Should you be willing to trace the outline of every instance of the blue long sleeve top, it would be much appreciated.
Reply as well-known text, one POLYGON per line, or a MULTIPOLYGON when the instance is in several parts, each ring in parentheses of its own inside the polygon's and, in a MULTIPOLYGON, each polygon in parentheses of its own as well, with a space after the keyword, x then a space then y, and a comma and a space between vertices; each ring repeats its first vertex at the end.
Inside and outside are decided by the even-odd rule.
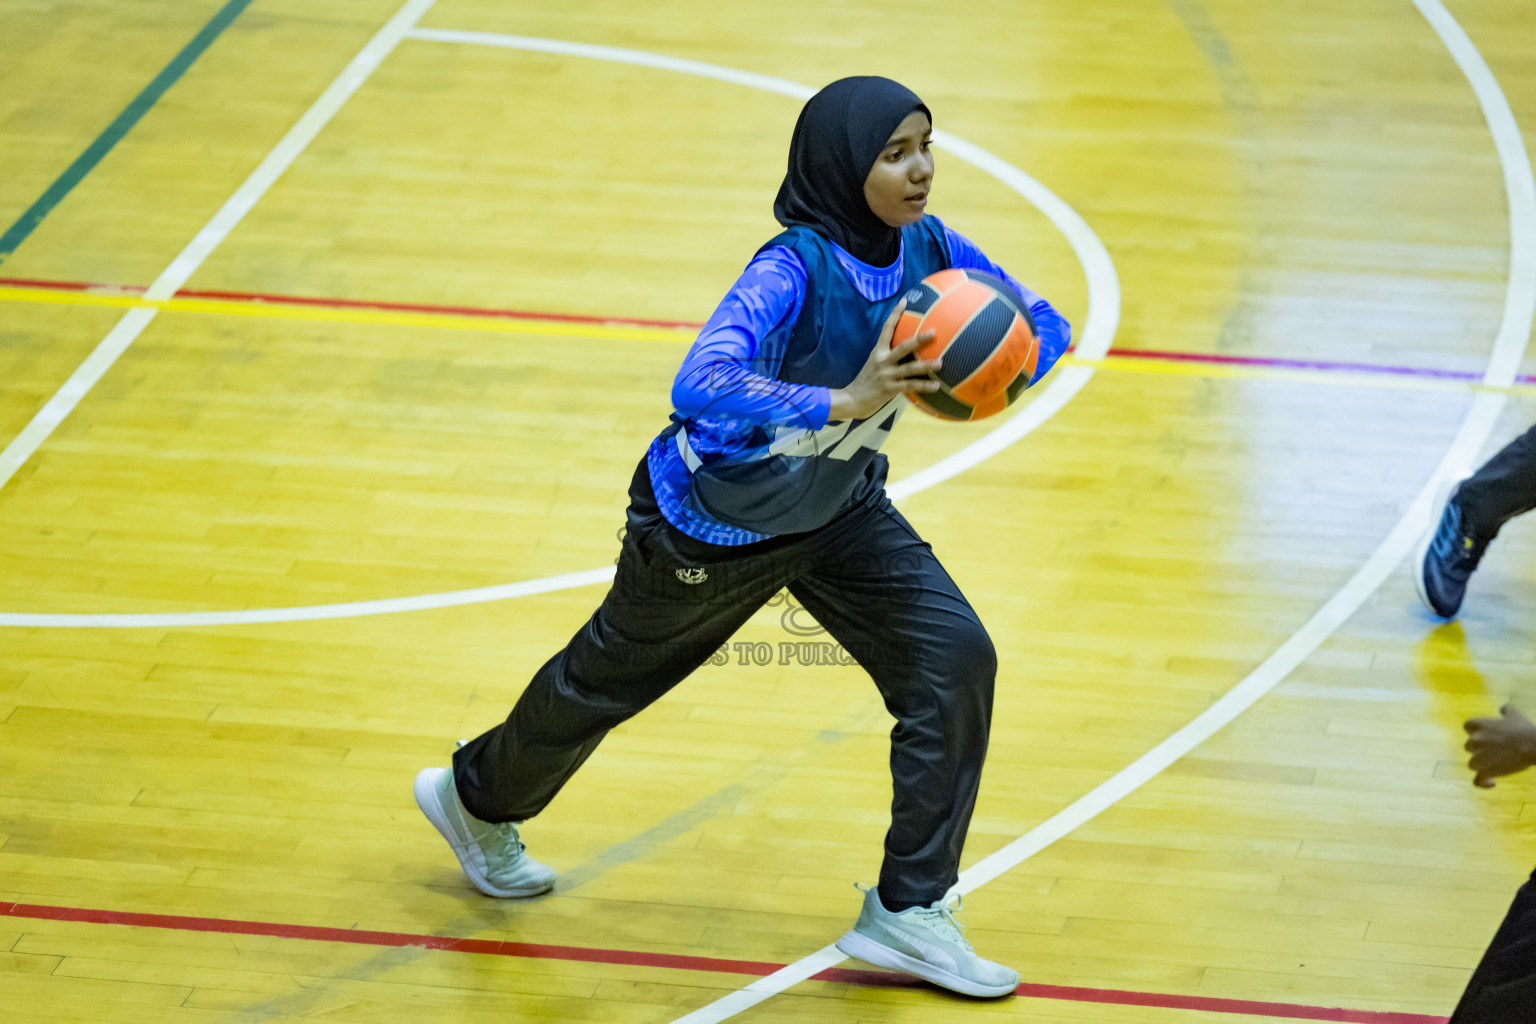
MULTIPOLYGON (((678 417, 686 423, 690 442, 698 452, 723 452, 739 441, 744 428, 792 426, 820 429, 826 425, 830 408, 830 387, 787 383, 773 378, 806 296, 806 268, 797 253, 782 245, 764 249, 751 261, 700 332, 675 378, 671 398, 678 417)), ((716 521, 688 503, 689 470, 676 446, 658 438, 648 453, 648 464, 659 507, 672 526, 697 539, 716 544, 740 544, 762 539, 766 536, 716 521)), ((1031 386, 1054 366, 1070 344, 1070 325, 1049 303, 993 262, 971 240, 941 224, 953 267, 985 271, 1006 281, 1030 309, 1041 348, 1031 386)), ((871 267, 834 245, 838 264, 865 300, 880 301, 893 297, 903 278, 902 258, 887 267, 871 267)))

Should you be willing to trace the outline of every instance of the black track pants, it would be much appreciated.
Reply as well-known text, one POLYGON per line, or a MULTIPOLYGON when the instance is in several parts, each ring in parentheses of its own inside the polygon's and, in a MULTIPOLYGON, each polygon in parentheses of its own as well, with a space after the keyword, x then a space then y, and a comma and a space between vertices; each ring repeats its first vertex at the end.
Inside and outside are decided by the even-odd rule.
POLYGON ((869 673, 895 720, 890 757, 894 796, 879 889, 887 901, 932 903, 954 883, 987 747, 996 663, 993 645, 974 612, 927 546, 889 501, 878 478, 861 501, 818 530, 736 548, 698 543, 675 530, 658 514, 643 460, 631 488, 629 519, 613 587, 593 616, 567 645, 539 670, 505 721, 456 753, 453 770, 465 808, 484 821, 522 821, 540 813, 611 729, 648 706, 714 654, 756 610, 784 586, 869 673))
POLYGON ((1457 501, 1462 510, 1464 526, 1471 535, 1483 540, 1491 540, 1508 519, 1536 508, 1536 425, 1510 443, 1480 468, 1473 476, 1462 482, 1457 493, 1457 501))
POLYGON ((1527 1024, 1536 1020, 1536 873, 1520 888, 1503 922, 1471 979, 1448 1024, 1527 1024))

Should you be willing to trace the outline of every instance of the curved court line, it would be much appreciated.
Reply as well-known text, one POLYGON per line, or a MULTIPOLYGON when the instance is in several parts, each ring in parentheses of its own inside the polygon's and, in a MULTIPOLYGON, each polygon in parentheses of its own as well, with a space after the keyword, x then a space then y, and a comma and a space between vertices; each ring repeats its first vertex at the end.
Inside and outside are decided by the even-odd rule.
MULTIPOLYGON (((968 893, 992 881, 1117 803, 1242 714, 1298 667, 1376 591, 1408 553, 1429 524, 1440 482, 1468 467, 1487 440, 1508 398, 1501 392, 1480 392, 1443 458, 1399 522, 1366 562, 1326 604, 1252 673, 1192 721, 1105 782, 1014 841, 961 872, 955 892, 968 893)), ((1503 316, 1483 379, 1490 387, 1507 387, 1514 381, 1536 318, 1536 181, 1517 121, 1496 79, 1464 31, 1438 0, 1412 0, 1443 42, 1471 85, 1488 124, 1503 168, 1509 198, 1510 268, 1503 316)), ((717 1024, 847 959, 834 945, 829 945, 777 972, 677 1019, 671 1024, 717 1024)))
MULTIPOLYGON (((1307 623, 1256 670, 1193 721, 1100 786, 1036 828, 963 872, 957 891, 968 892, 982 886, 1113 805, 1244 712, 1298 666, 1362 605, 1407 553, 1433 511, 1433 495, 1439 480, 1470 461, 1486 440, 1507 399, 1501 393, 1480 394, 1439 466, 1397 525, 1357 573, 1307 623)), ((1491 129, 1504 171, 1510 206, 1511 264, 1504 314, 1483 382, 1492 387, 1509 387, 1522 358, 1536 309, 1536 187, 1517 124, 1501 89, 1471 42, 1439 0, 1413 0, 1470 82, 1491 129)), ((846 959, 831 945, 743 989, 676 1020, 673 1024, 715 1024, 846 959)), ((952 464, 952 471, 938 471, 930 482, 921 480, 901 493, 909 494, 943 480, 994 453, 987 445, 990 435, 930 469, 952 464)), ((1069 399, 1092 373, 1085 370, 1079 381, 1059 376, 1069 399)), ((611 568, 551 579, 608 578, 611 568)), ((417 30, 417 38, 445 38, 440 30, 417 30)), ((1039 399, 994 434, 1004 432, 1039 403, 1039 399)), ((661 67, 650 54, 627 62, 661 67)), ((763 77, 732 71, 734 81, 763 77)), ((1092 294, 1085 338, 1094 324, 1092 294)), ((495 587, 456 593, 463 595, 500 591, 495 587)), ((589 57, 609 48, 581 47, 589 57)), ((1118 320, 1118 281, 1113 312, 1118 320)), ((361 602, 360 606, 376 606, 390 602, 361 602)), ((695 63, 678 61, 671 70, 695 63)), ((538 585, 548 580, 510 586, 538 585)))
POLYGON ((312 621, 377 615, 484 603, 604 583, 614 578, 615 566, 589 570, 512 583, 433 594, 314 606, 241 610, 163 613, 48 614, 0 613, 0 627, 67 628, 162 628, 312 621))
MULTIPOLYGON (((65 628, 157 628, 253 624, 358 617, 483 603, 611 581, 613 566, 583 572, 458 591, 355 602, 299 607, 174 613, 72 614, 0 613, 0 627, 65 628)), ((1078 358, 1097 360, 1107 355, 1119 323, 1121 294, 1118 276, 1108 252, 1091 228, 1070 206, 1030 175, 978 146, 944 132, 934 132, 934 143, 991 175, 1038 208, 1065 237, 1084 268, 1089 300, 1084 326, 1075 349, 1078 358)), ((806 100, 817 91, 799 83, 715 65, 643 52, 555 40, 477 32, 417 28, 404 33, 407 38, 546 52, 636 65, 706 77, 806 100)), ((910 496, 963 472, 1021 439, 1066 405, 1094 375, 1092 366, 1063 366, 1048 385, 1020 411, 986 435, 949 456, 889 486, 893 500, 910 496)))
POLYGON ((1493 73, 1469 37, 1440 0, 1412 0, 1438 34, 1473 87, 1493 138, 1505 179, 1511 232, 1510 277, 1503 316, 1484 380, 1489 386, 1508 387, 1515 379, 1527 345, 1536 311, 1536 180, 1518 123, 1493 73))

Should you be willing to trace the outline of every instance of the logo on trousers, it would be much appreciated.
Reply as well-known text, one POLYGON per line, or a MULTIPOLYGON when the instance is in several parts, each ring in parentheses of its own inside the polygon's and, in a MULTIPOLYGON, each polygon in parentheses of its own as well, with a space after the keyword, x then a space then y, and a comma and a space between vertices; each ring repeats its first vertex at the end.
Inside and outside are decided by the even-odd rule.
POLYGON ((700 584, 706 581, 708 577, 706 569, 698 568, 684 569, 680 568, 675 570, 676 577, 683 583, 692 585, 696 584, 700 584))

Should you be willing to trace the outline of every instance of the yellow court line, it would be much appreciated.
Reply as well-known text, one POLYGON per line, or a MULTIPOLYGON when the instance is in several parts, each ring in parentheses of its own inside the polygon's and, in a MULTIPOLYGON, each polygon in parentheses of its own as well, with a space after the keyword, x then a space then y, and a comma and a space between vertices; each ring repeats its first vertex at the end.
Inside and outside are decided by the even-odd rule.
POLYGON ((0 287, 0 301, 8 301, 76 306, 87 306, 121 308, 151 307, 157 304, 146 302, 136 295, 90 293, 86 292, 59 292, 51 290, 15 287, 0 287))
POLYGON ((516 334, 614 340, 660 341, 674 343, 692 341, 696 332, 684 332, 677 329, 566 323, 557 321, 520 320, 452 314, 424 313, 400 311, 288 306, 273 303, 199 299, 171 299, 160 303, 161 308, 173 311, 223 314, 325 322, 439 328, 516 334))
MULTIPOLYGON (((673 343, 690 343, 696 334, 691 329, 572 323, 531 319, 512 319, 456 314, 289 305, 265 301, 187 298, 148 301, 141 296, 95 292, 67 292, 25 287, 0 287, 0 301, 127 309, 134 308, 316 322, 421 327, 528 335, 673 343)), ((1061 364, 1115 372, 1204 378, 1304 382, 1394 390, 1453 392, 1462 393, 1482 391, 1536 397, 1536 385, 1493 387, 1478 382, 1346 371, 1204 363, 1109 355, 1100 359, 1083 359, 1067 354, 1061 364)))
POLYGON ((457 314, 290 305, 264 301, 187 298, 148 300, 136 295, 120 295, 84 292, 58 292, 47 289, 0 287, 0 301, 120 308, 150 308, 164 311, 220 314, 317 322, 424 327, 531 335, 613 340, 661 341, 670 343, 691 342, 697 332, 674 328, 572 323, 531 319, 508 319, 457 314))

